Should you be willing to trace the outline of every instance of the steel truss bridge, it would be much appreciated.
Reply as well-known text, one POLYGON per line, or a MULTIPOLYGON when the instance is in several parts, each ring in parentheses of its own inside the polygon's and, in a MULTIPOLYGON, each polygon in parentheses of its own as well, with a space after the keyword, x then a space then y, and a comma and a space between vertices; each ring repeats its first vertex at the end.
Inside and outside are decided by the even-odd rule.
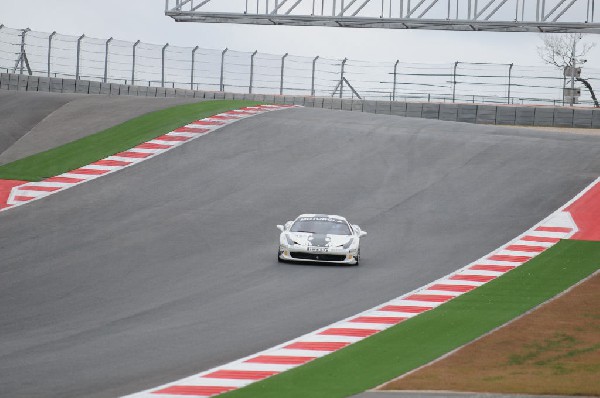
POLYGON ((596 10, 595 0, 374 0, 165 0, 165 14, 180 22, 228 23, 268 25, 323 26, 334 27, 474 31, 563 33, 573 32, 588 33, 600 33, 600 24, 594 21, 596 10))

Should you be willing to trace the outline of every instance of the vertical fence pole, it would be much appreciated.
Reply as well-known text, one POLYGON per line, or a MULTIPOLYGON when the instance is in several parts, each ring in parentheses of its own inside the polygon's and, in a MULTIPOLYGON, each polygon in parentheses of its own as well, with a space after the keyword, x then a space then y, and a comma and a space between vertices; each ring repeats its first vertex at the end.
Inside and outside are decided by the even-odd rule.
POLYGON ((134 44, 133 46, 132 57, 132 68, 131 85, 135 85, 135 77, 136 57, 136 47, 139 45, 140 41, 141 40, 137 40, 134 44))
POLYGON ((199 48, 199 46, 196 46, 192 51, 191 71, 190 85, 190 89, 193 90, 194 90, 194 82, 195 62, 195 54, 196 52, 199 48))
MULTIPOLYGON (((25 46, 25 40, 26 33, 30 31, 30 30, 31 29, 27 28, 22 30, 21 39, 21 50, 19 59, 17 61, 17 65, 19 61, 20 63, 20 74, 23 74, 26 59, 25 46)), ((15 68, 16 70, 16 65, 15 68)))
POLYGON ((225 48, 222 53, 221 61, 220 76, 220 87, 219 91, 223 92, 224 91, 224 67, 225 55, 228 50, 228 48, 225 48))
POLYGON ((507 103, 508 104, 510 105, 511 99, 511 77, 513 65, 512 63, 510 64, 509 65, 508 84, 507 103))
POLYGON ((50 77, 51 73, 51 56, 52 42, 53 38, 56 34, 56 31, 55 31, 51 33, 49 37, 48 51, 47 70, 47 76, 50 77))
POLYGON ((566 79, 566 73, 563 72, 563 82, 562 93, 563 91, 562 100, 562 106, 565 106, 565 97, 566 79))
POLYGON ((80 74, 80 65, 81 45, 81 41, 84 39, 85 35, 85 33, 78 38, 77 45, 77 51, 76 70, 76 80, 79 80, 80 74))
POLYGON ((254 69, 254 57, 256 56, 257 52, 257 50, 253 52, 251 56, 250 71, 249 93, 250 94, 252 94, 253 87, 254 69))
POLYGON ((457 60, 454 65, 453 80, 453 87, 452 102, 455 103, 456 85, 457 84, 456 77, 457 67, 459 63, 457 60))
POLYGON ((108 71, 108 62, 109 46, 110 42, 114 39, 112 37, 108 39, 105 44, 105 51, 104 70, 104 80, 103 78, 104 83, 107 83, 108 71))
POLYGON ((344 58, 341 65, 340 85, 340 91, 339 98, 342 98, 343 96, 344 78, 345 65, 347 61, 347 58, 344 58))
POLYGON ((396 95, 397 74, 397 67, 399 63, 399 60, 397 60, 394 66, 393 86, 392 102, 393 101, 395 101, 396 95))
POLYGON ((161 72, 161 87, 164 88, 165 86, 165 54, 166 50, 169 45, 169 43, 166 43, 164 47, 163 45, 162 51, 162 55, 161 72))
MULTIPOLYGON (((569 102, 571 107, 573 107, 575 102, 575 89, 574 85, 575 83, 576 55, 576 50, 577 38, 575 37, 574 36, 573 41, 571 57, 571 66, 570 64, 571 70, 571 85, 570 83, 571 91, 570 100, 569 102)), ((578 37, 581 38, 581 35, 578 37)))
POLYGON ((281 66, 280 85, 280 95, 283 95, 284 75, 284 72, 285 60, 288 55, 288 53, 287 53, 282 57, 281 62, 281 66))
POLYGON ((311 89, 311 96, 315 97, 315 77, 316 67, 316 63, 319 58, 319 56, 317 56, 313 59, 312 68, 311 89))

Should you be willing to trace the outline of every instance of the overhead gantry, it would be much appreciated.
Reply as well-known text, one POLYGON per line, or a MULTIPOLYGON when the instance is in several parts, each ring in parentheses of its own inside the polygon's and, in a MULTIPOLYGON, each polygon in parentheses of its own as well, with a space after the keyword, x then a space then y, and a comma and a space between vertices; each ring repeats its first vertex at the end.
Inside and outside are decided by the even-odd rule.
POLYGON ((165 0, 165 14, 180 22, 228 23, 268 25, 323 26, 361 28, 418 29, 468 31, 567 33, 571 32, 590 33, 600 33, 600 24, 594 21, 596 12, 595 0, 374 0, 165 0))

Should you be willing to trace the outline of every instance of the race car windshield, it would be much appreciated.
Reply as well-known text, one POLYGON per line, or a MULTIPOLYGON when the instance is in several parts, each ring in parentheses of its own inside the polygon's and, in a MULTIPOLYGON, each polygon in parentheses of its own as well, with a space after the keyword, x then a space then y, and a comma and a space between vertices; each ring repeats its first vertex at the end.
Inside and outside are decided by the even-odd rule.
POLYGON ((294 222, 290 230, 292 232, 305 232, 319 234, 351 235, 351 231, 346 223, 340 220, 324 218, 301 218, 294 222))

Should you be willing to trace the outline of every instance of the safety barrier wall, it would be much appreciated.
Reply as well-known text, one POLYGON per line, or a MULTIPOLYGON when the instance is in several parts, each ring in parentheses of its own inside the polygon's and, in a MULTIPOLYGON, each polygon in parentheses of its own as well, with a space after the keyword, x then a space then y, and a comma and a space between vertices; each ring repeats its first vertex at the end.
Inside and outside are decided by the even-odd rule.
POLYGON ((322 97, 252 94, 243 94, 227 92, 201 91, 173 88, 138 86, 82 80, 42 77, 17 74, 3 73, 0 76, 0 90, 10 90, 40 92, 121 95, 152 97, 180 97, 204 99, 242 99, 267 102, 277 104, 293 104, 319 108, 363 112, 421 118, 482 124, 562 127, 593 128, 600 128, 600 109, 528 106, 427 103, 360 100, 344 99, 329 97, 322 97))

